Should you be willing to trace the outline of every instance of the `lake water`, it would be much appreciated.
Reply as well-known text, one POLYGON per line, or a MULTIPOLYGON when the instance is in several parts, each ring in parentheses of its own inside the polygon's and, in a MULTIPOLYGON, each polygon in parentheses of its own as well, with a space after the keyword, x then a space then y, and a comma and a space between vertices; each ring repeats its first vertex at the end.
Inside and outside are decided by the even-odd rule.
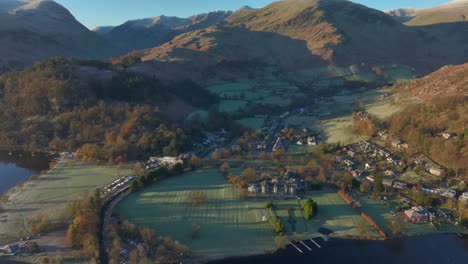
POLYGON ((3 151, 0 151, 0 196, 6 192, 6 191, 15 186, 19 183, 28 180, 31 176, 39 174, 42 171, 48 169, 48 165, 50 161, 50 157, 46 154, 36 153, 34 154, 26 152, 13 152, 11 153, 3 151))
POLYGON ((468 238, 462 239, 456 236, 450 235, 431 236, 415 237, 383 241, 363 241, 336 239, 332 239, 328 241, 316 240, 323 248, 319 248, 309 241, 305 242, 312 250, 310 251, 303 246, 296 242, 297 246, 305 252, 301 254, 291 246, 284 250, 280 250, 272 254, 258 256, 239 258, 233 258, 224 260, 209 262, 213 264, 270 263, 274 264, 285 263, 295 264, 304 263, 312 263, 329 264, 334 263, 357 264, 368 263, 391 264, 414 264, 418 263, 431 264, 468 264, 468 238))

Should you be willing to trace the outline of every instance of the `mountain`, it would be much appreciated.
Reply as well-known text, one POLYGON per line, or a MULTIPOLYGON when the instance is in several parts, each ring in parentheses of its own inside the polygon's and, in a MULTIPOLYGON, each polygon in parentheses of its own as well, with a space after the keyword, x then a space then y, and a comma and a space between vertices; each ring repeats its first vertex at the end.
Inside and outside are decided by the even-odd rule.
POLYGON ((118 49, 114 48, 110 43, 90 31, 76 20, 70 12, 62 6, 53 1, 41 0, 3 0, 0 4, 0 69, 22 67, 29 65, 35 61, 55 56, 60 56, 104 59, 112 55, 119 54, 118 49))
MULTIPOLYGON (((180 35, 160 46, 148 49, 142 52, 142 59, 147 63, 136 68, 145 72, 165 71, 195 78, 206 79, 209 74, 214 75, 219 72, 223 78, 236 78, 234 73, 227 73, 222 70, 249 71, 269 67, 289 76, 304 70, 314 70, 327 65, 358 68, 362 72, 371 72, 372 67, 389 66, 393 65, 400 69, 412 69, 419 74, 425 74, 448 64, 459 64, 468 61, 468 51, 463 44, 468 40, 468 28, 461 25, 443 25, 419 27, 411 27, 401 24, 385 13, 345 0, 287 0, 273 3, 263 8, 253 10, 245 9, 235 12, 225 19, 225 23, 204 29, 191 31, 180 35)), ((323 72, 324 76, 333 73, 323 72)))
POLYGON ((99 35, 103 35, 108 34, 113 28, 114 30, 114 26, 99 26, 101 27, 97 27, 92 30, 94 32, 98 34, 99 35))
POLYGON ((445 23, 468 22, 468 0, 456 0, 445 4, 431 8, 427 9, 418 10, 409 21, 406 22, 407 25, 414 26, 430 25, 437 24, 445 23))
POLYGON ((406 83, 397 86, 400 91, 409 93, 411 96, 415 96, 425 100, 431 100, 436 98, 451 97, 459 97, 468 96, 468 63, 466 64, 451 66, 445 66, 438 70, 422 78, 410 81, 406 83))
POLYGON ((121 48, 128 52, 135 50, 144 49, 160 45, 165 42, 182 33, 215 25, 220 23, 232 13, 224 10, 210 13, 196 15, 186 18, 171 17, 165 16, 161 16, 150 18, 128 21, 107 31, 108 27, 95 30, 97 32, 107 39, 121 48))
POLYGON ((384 12, 391 16, 398 21, 402 23, 408 22, 409 21, 414 18, 421 9, 411 8, 401 8, 397 9, 391 10, 384 12))

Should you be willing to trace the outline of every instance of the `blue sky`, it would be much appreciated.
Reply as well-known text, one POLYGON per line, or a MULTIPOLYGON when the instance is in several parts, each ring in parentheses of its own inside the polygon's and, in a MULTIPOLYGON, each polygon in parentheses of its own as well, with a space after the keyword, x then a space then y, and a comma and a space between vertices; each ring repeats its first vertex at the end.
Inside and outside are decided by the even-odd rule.
MULTIPOLYGON (((91 29, 97 26, 110 25, 118 25, 128 20, 163 15, 186 17, 194 14, 219 10, 235 10, 242 6, 247 5, 258 8, 273 2, 272 0, 54 0, 70 10, 75 17, 82 23, 91 29)), ((435 6, 449 1, 447 0, 352 0, 354 1, 376 9, 385 10, 403 7, 416 7, 421 8, 435 6)))

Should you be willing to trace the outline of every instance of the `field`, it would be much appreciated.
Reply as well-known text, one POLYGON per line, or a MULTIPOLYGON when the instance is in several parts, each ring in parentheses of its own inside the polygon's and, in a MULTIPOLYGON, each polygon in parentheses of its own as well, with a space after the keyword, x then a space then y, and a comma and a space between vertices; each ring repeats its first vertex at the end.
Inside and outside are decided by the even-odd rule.
MULTIPOLYGON (((262 221, 262 217, 267 214, 264 208, 267 199, 240 199, 240 191, 227 182, 215 169, 205 169, 166 180, 137 193, 132 194, 120 203, 118 209, 122 217, 139 226, 144 226, 154 228, 157 234, 170 236, 189 247, 197 254, 213 259, 242 254, 247 255, 263 253, 271 250, 275 247, 273 242, 275 234, 269 224, 262 221), (200 191, 207 195, 207 202, 197 208, 188 203, 188 197, 192 191, 200 191), (193 225, 199 225, 201 229, 198 238, 191 238, 191 230, 193 225)), ((303 219, 297 200, 273 200, 276 207, 275 211, 285 224, 287 233, 300 232, 308 236, 315 236, 319 227, 326 227, 343 235, 357 235, 356 225, 362 218, 352 209, 351 209, 335 192, 315 192, 311 197, 319 203, 319 213, 316 219, 306 223, 303 219), (293 208, 295 227, 291 226, 286 208, 293 208)), ((373 230, 369 227, 369 232, 373 235, 373 230)))
POLYGON ((0 214, 0 241, 8 241, 16 238, 16 237, 21 230, 27 234, 27 220, 32 218, 40 214, 48 216, 51 221, 62 223, 68 219, 64 209, 69 200, 76 199, 82 196, 86 191, 92 191, 96 188, 111 182, 118 177, 131 174, 131 170, 127 168, 119 172, 116 167, 88 165, 80 163, 61 163, 47 174, 43 175, 36 181, 29 181, 20 189, 12 190, 10 196, 8 203, 4 205, 4 209, 0 214))
POLYGON ((243 118, 245 119, 237 120, 238 123, 244 127, 252 129, 253 131, 257 131, 263 127, 265 120, 266 119, 260 118, 243 118))
MULTIPOLYGON (((358 223, 362 220, 361 216, 353 209, 349 206, 334 192, 323 191, 319 192, 315 192, 310 197, 319 204, 319 214, 310 221, 306 221, 303 217, 300 207, 299 201, 295 200, 283 200, 273 201, 276 207, 275 211, 285 225, 288 232, 290 233, 295 232, 303 234, 307 237, 312 237, 321 235, 316 231, 320 227, 324 227, 329 229, 340 235, 349 236, 355 236, 362 235, 357 228, 358 223), (289 221, 289 215, 287 211, 288 208, 292 208, 293 221, 289 221)), ((367 225, 367 229, 366 236, 379 236, 377 232, 369 225, 367 225)))
POLYGON ((207 87, 207 90, 219 96, 221 99, 219 106, 219 111, 230 112, 235 112, 243 108, 248 105, 261 104, 271 105, 283 107, 287 106, 291 101, 295 97, 305 96, 298 87, 290 85, 288 82, 280 81, 274 79, 267 81, 258 79, 245 79, 234 82, 229 82, 221 83, 207 87))

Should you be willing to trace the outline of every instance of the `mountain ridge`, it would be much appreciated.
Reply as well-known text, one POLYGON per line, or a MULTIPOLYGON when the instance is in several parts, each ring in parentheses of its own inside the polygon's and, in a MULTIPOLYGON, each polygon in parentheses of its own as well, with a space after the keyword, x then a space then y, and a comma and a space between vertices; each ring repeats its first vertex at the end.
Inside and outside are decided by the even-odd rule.
POLYGON ((75 18, 68 10, 56 2, 47 0, 27 1, 11 0, 7 0, 0 9, 0 23, 2 26, 0 29, 0 68, 8 69, 28 66, 32 64, 33 62, 51 57, 60 56, 100 59, 105 59, 119 54, 121 52, 108 42, 89 30, 79 22, 75 18))

